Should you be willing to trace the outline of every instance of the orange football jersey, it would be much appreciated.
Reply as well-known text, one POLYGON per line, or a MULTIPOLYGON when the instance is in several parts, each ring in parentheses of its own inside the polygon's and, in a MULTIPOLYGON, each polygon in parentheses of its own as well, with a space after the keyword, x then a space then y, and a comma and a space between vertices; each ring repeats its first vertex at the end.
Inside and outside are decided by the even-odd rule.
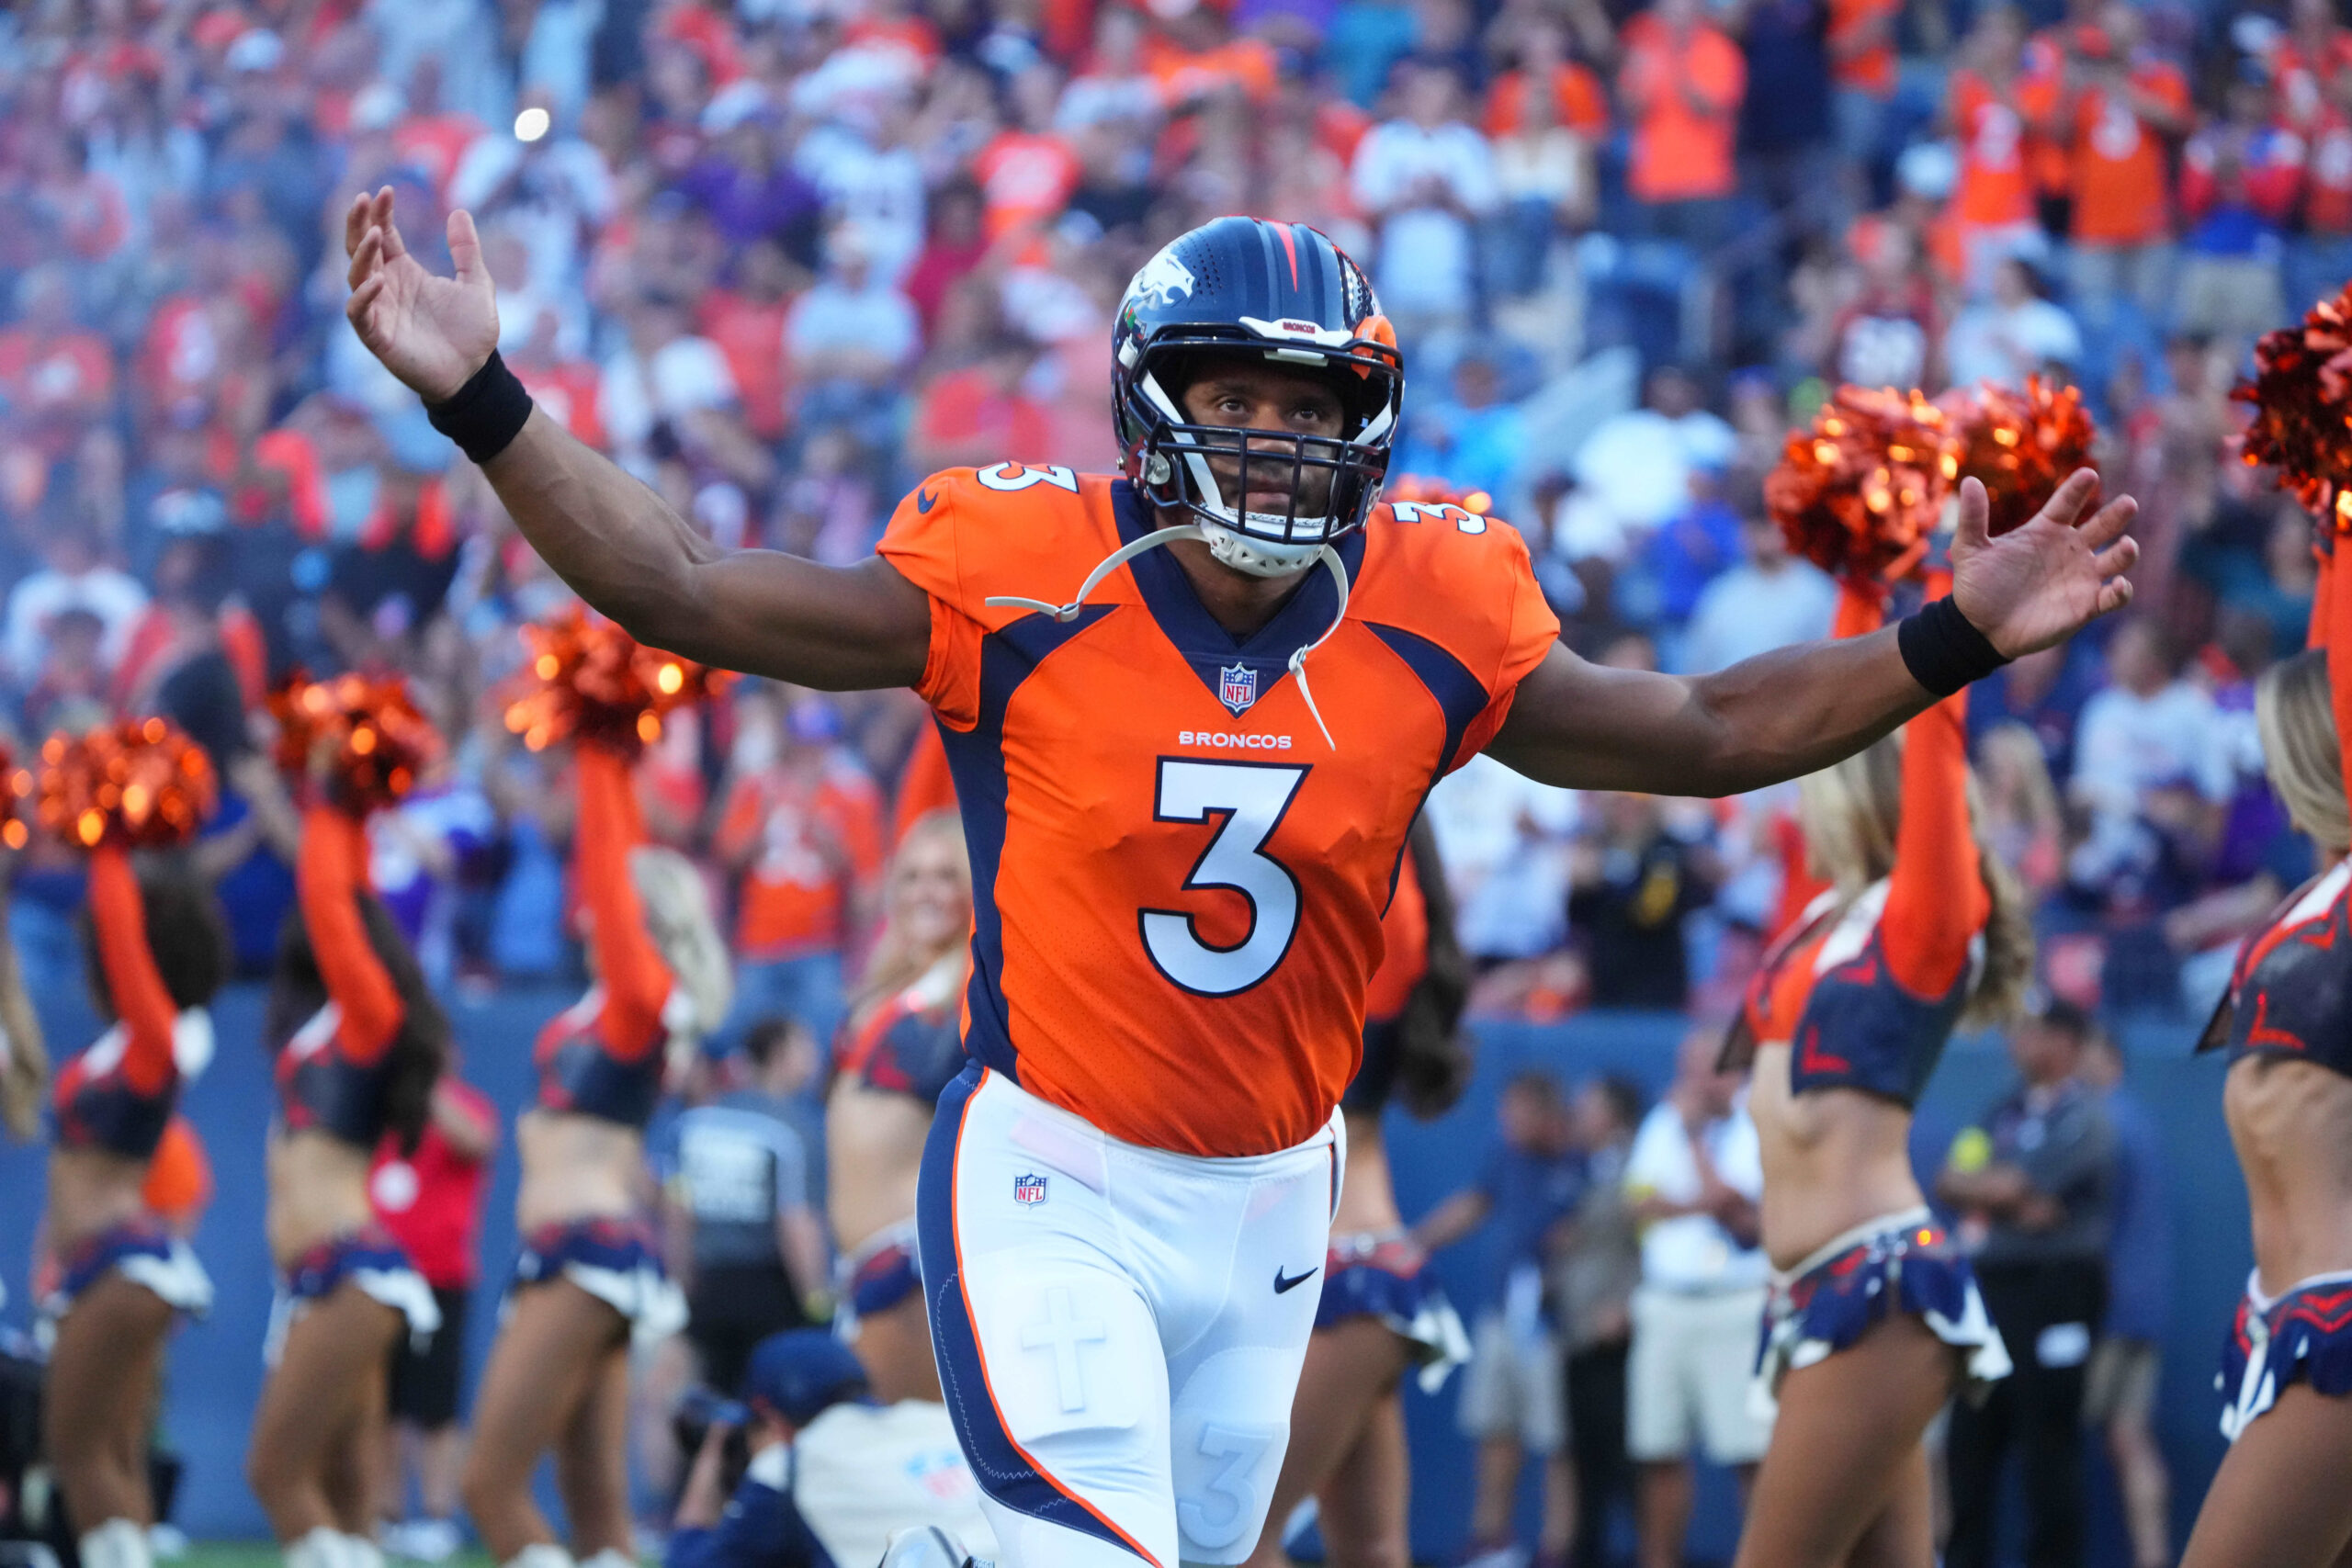
POLYGON ((1150 550, 1106 577, 1070 621, 989 599, 1066 600, 1097 562, 1155 525, 1148 508, 1123 480, 1003 464, 934 475, 899 506, 879 549, 931 598, 931 649, 919 688, 938 717, 972 856, 977 919, 965 1043, 978 1061, 1125 1142, 1202 1156, 1258 1156, 1300 1144, 1325 1123, 1358 1065, 1368 980, 1383 957, 1382 927, 1411 822, 1435 780, 1487 745, 1504 719, 1518 682, 1545 656, 1559 634, 1515 529, 1453 507, 1387 504, 1338 547, 1351 584, 1343 623, 1306 658, 1305 673, 1333 744, 1327 744, 1287 660, 1332 625, 1338 589, 1318 567, 1258 635, 1238 643, 1209 615, 1168 550, 1150 550))

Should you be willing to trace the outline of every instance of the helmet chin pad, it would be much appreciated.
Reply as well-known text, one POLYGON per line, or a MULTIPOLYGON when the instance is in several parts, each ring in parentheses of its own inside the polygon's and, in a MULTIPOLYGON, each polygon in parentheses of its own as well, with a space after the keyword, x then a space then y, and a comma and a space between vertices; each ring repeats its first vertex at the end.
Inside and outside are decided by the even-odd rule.
POLYGON ((1198 525, 1214 558, 1222 564, 1246 574, 1264 578, 1276 578, 1295 574, 1310 567, 1326 547, 1321 539, 1280 543, 1247 535, 1219 523, 1204 520, 1198 525))

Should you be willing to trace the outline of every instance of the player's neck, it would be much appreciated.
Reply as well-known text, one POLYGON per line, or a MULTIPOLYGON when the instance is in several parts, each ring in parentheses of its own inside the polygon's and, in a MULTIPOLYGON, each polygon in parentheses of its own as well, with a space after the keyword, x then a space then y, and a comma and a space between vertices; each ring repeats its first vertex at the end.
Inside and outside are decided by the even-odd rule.
POLYGON ((1164 547, 1175 558, 1208 614, 1237 641, 1245 641, 1265 627, 1302 581, 1309 568, 1273 578, 1258 577, 1228 567, 1216 560, 1205 543, 1188 537, 1172 542, 1164 547))

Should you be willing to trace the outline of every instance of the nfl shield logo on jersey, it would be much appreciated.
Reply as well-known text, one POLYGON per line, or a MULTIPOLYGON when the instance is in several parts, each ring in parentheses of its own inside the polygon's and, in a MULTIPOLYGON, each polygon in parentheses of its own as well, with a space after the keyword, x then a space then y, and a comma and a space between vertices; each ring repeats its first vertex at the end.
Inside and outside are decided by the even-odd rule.
POLYGON ((1043 1202, 1046 1198, 1047 1178, 1034 1174, 1022 1174, 1015 1177, 1013 1186, 1013 1196, 1016 1203, 1033 1206, 1043 1202))
POLYGON ((1254 668, 1238 665, 1219 668, 1219 697, 1237 716, 1253 705, 1258 695, 1257 672, 1254 668))

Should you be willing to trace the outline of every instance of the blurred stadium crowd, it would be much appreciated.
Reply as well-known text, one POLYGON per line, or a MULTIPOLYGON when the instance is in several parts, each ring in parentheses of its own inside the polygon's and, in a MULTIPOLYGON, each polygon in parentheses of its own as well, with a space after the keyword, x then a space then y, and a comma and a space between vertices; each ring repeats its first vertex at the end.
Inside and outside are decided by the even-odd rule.
MULTIPOLYGON (((1108 468, 1108 325, 1126 277, 1167 237, 1227 210, 1313 221, 1369 264, 1409 354, 1403 469, 1483 492, 1526 533, 1575 646, 1592 658, 1701 671, 1826 629, 1833 591, 1761 522, 1759 478, 1836 381, 1939 387, 2051 372, 2080 383, 2103 422, 2103 471, 2147 499, 2136 616, 1987 682, 1971 716, 1999 841, 2040 898, 2051 987, 2106 1008, 2178 1007, 2217 986, 2232 941, 2302 875, 2255 754, 2251 679, 2301 639, 2312 581, 2303 518, 2230 457, 2228 386, 2250 340, 2352 272, 2352 36, 2324 0, 2261 8, 2048 0, 2025 9, 1953 0, 30 0, 0 15, 0 703, 21 748, 105 711, 165 712, 203 740, 229 783, 203 852, 256 969, 291 897, 292 811, 250 728, 268 684, 290 669, 404 671, 457 746, 444 774, 377 826, 375 879, 447 983, 561 973, 564 792, 503 730, 496 685, 521 658, 515 627, 566 601, 480 480, 346 330, 340 215, 355 189, 392 185, 411 245, 433 256, 448 209, 476 213, 503 299, 502 348, 543 405, 720 541, 854 560, 925 470, 998 458, 1108 468)), ((1781 892, 1787 798, 1711 804, 1545 792, 1482 762, 1448 784, 1434 807, 1490 1009, 1695 1005, 1736 984, 1781 892)), ((923 712, 905 693, 831 699, 746 682, 705 724, 674 726, 640 773, 652 826, 725 885, 751 1016, 786 1004, 823 1032, 867 925, 891 791, 923 712)), ((18 866, 12 917, 34 986, 73 984, 79 871, 34 852, 18 866)))

